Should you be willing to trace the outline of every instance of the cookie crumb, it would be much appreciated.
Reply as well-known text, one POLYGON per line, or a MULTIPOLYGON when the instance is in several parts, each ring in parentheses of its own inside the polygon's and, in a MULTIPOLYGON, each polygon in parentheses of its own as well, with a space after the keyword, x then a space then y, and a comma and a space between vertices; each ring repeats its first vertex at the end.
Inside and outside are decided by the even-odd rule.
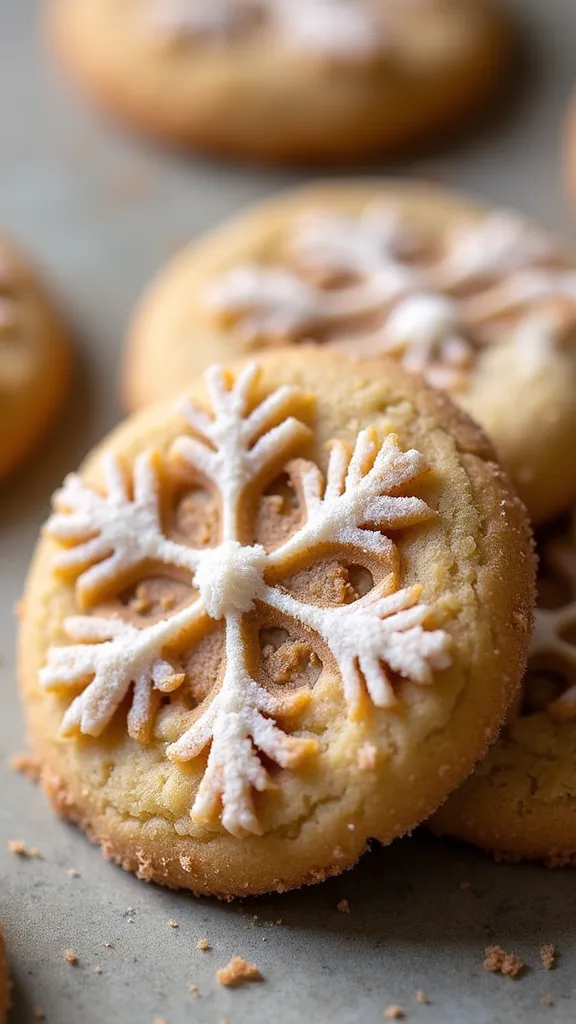
POLYGON ((339 900, 336 906, 338 911, 343 914, 350 914, 350 906, 348 900, 344 898, 339 900))
POLYGON ((428 1005, 430 1001, 425 991, 420 989, 416 991, 415 999, 418 1003, 428 1005))
POLYGON ((207 951, 211 949, 211 947, 206 937, 202 936, 199 940, 197 944, 197 948, 203 951, 207 951))
POLYGON ((219 984, 228 987, 236 987, 245 983, 263 980, 262 975, 254 963, 250 963, 246 961, 240 956, 236 956, 223 968, 216 971, 216 977, 219 984))
POLYGON ((168 923, 171 928, 176 929, 179 927, 179 923, 175 920, 171 919, 168 923))
POLYGON ((463 891, 468 891, 471 887, 471 882, 467 881, 461 881, 459 884, 459 889, 463 891))
POLYGON ((548 994, 542 997, 540 1001, 543 1007, 550 1007, 554 1006, 554 1000, 552 996, 548 994))
POLYGON ((93 973, 100 975, 103 973, 103 969, 101 965, 95 965, 93 969, 93 973))
POLYGON ((357 751, 357 762, 358 768, 362 771, 373 771, 376 766, 376 758, 377 750, 375 746, 369 742, 365 742, 357 751))
POLYGON ((80 873, 77 869, 73 868, 68 868, 66 871, 67 875, 72 878, 76 878, 80 877, 80 873))
POLYGON ((544 944, 540 949, 540 957, 544 970, 551 970, 554 968, 556 960, 556 951, 553 944, 544 944))
POLYGON ((35 783, 39 781, 41 773, 41 766, 39 760, 29 754, 24 752, 13 755, 10 761, 10 765, 13 771, 20 773, 30 781, 35 783))
POLYGON ((153 1023, 154 1024, 168 1024, 168 1022, 163 1018, 156 1018, 153 1023))
POLYGON ((383 1011, 383 1017, 388 1020, 404 1020, 406 1016, 405 1012, 401 1006, 397 1005, 392 1005, 383 1011))
POLYGON ((114 946, 113 943, 109 942, 104 942, 103 945, 106 948, 112 948, 113 950, 114 946))
POLYGON ((79 962, 79 958, 75 951, 69 949, 64 951, 63 956, 64 960, 71 966, 77 966, 79 962))
POLYGON ((195 997, 200 997, 200 991, 197 985, 193 984, 189 984, 188 986, 188 990, 189 994, 195 997))
POLYGON ((27 847, 24 841, 20 840, 12 840, 8 842, 9 852, 24 859, 29 859, 40 858, 40 850, 36 847, 27 847))
POLYGON ((39 1007, 34 1010, 34 1019, 38 1021, 46 1021, 46 1016, 45 1011, 40 1007, 39 1007))
POLYGON ((485 970, 492 973, 500 973, 505 976, 512 978, 518 977, 524 969, 524 962, 516 955, 512 953, 507 953, 502 947, 495 945, 486 948, 483 964, 485 970))
POLYGON ((283 925, 283 923, 284 923, 282 918, 278 918, 275 923, 279 926, 279 925, 283 925))

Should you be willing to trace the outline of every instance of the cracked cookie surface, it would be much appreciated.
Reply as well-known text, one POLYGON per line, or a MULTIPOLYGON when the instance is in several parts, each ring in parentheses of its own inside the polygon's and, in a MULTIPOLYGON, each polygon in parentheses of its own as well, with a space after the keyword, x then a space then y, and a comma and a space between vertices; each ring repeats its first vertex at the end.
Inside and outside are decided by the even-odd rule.
POLYGON ((576 776, 574 767, 576 746, 576 519, 572 516, 554 524, 542 532, 537 550, 540 558, 537 606, 527 671, 520 696, 499 739, 472 777, 444 805, 432 821, 433 830, 475 843, 504 857, 542 859, 553 865, 574 864, 576 857, 576 776))
POLYGON ((357 161, 362 154, 377 150, 395 151, 433 137, 467 115, 493 91, 508 60, 510 31, 501 6, 493 0, 122 0, 46 0, 46 27, 50 42, 60 62, 97 104, 134 126, 164 140, 217 153, 273 162, 357 161))
POLYGON ((30 262, 5 238, 0 237, 0 478, 7 476, 25 457, 41 436, 59 409, 70 378, 70 358, 68 340, 61 321, 30 262))
POLYGON ((176 255, 142 300, 131 329, 124 373, 124 395, 132 408, 173 391, 186 376, 201 371, 208 359, 225 359, 282 345, 310 342, 360 358, 388 355, 452 395, 487 431, 534 521, 543 521, 567 509, 576 497, 576 465, 571 453, 576 424, 576 261, 562 244, 514 211, 487 208, 433 186, 399 182, 385 185, 352 183, 314 186, 259 205, 176 255))
POLYGON ((31 741, 43 767, 43 783, 59 812, 78 822, 113 858, 142 877, 226 897, 293 887, 339 872, 357 861, 371 836, 388 843, 428 815, 480 758, 501 720, 523 670, 530 624, 534 566, 527 520, 479 429, 446 399, 388 361, 360 364, 313 347, 289 358, 284 350, 224 369, 214 368, 178 402, 150 408, 119 427, 58 492, 28 580, 20 647, 20 673, 31 741))

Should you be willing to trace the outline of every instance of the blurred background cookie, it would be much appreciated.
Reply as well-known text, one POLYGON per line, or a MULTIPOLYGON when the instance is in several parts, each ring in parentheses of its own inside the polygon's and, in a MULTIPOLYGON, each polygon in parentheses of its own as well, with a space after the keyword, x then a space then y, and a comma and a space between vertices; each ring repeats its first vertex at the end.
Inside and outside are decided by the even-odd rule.
POLYGON ((360 358, 386 353, 448 392, 488 431, 534 521, 548 519, 576 499, 576 463, 572 452, 576 429, 576 262, 560 243, 514 212, 486 207, 436 187, 407 183, 317 185, 262 204, 176 255, 141 302, 131 329, 124 373, 124 392, 129 407, 138 407, 177 388, 209 362, 283 344, 312 341, 360 358))
POLYGON ((465 118, 499 83, 509 50, 509 30, 500 4, 489 0, 122 0, 47 0, 47 32, 57 58, 94 102, 133 126, 163 140, 216 153, 281 163, 355 161, 374 151, 395 152, 432 137, 465 118))
POLYGON ((469 841, 507 858, 538 858, 552 865, 576 864, 576 517, 547 528, 539 543, 540 564, 536 618, 528 669, 520 697, 500 738, 477 771, 441 809, 432 822, 435 831, 469 841))
POLYGON ((386 844, 429 815, 482 756, 518 686, 524 668, 532 614, 534 571, 531 538, 523 507, 513 495, 480 430, 445 397, 388 360, 356 364, 342 355, 314 349, 262 355, 261 363, 210 369, 177 406, 172 400, 133 417, 103 442, 78 475, 68 477, 56 501, 27 582, 20 642, 20 678, 30 737, 46 789, 57 811, 81 825, 112 859, 146 879, 227 897, 290 888, 321 880, 354 864, 373 836, 386 844))
POLYGON ((65 329, 34 269, 26 258, 6 238, 0 238, 0 478, 6 476, 26 455, 43 434, 61 405, 70 378, 70 354, 65 329))

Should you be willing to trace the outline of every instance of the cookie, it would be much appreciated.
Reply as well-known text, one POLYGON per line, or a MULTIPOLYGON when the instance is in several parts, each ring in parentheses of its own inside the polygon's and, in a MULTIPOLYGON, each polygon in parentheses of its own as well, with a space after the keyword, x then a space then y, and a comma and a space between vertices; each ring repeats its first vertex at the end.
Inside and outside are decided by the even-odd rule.
POLYGON ((61 321, 29 261, 5 239, 0 240, 0 479, 6 476, 26 455, 43 434, 59 408, 69 380, 70 362, 68 341, 61 321))
POLYGON ((311 340, 358 357, 388 354, 449 392, 486 429, 535 521, 551 518, 576 500, 576 463, 573 457, 576 416, 576 262, 560 245, 518 214, 485 207, 435 187, 412 183, 357 184, 310 187, 250 210, 199 243, 178 254, 144 298, 131 328, 124 378, 127 405, 136 408, 181 386, 181 382, 213 360, 226 360, 248 351, 311 340))
POLYGON ((492 737, 524 671, 533 597, 533 554, 525 515, 479 429, 444 397, 385 360, 359 366, 345 357, 311 348, 297 354, 281 351, 229 369, 214 367, 180 399, 148 409, 120 426, 61 488, 28 579, 20 644, 20 674, 31 742, 42 767, 42 781, 57 810, 81 825, 110 858, 147 879, 226 897, 290 888, 319 880, 354 864, 372 836, 387 844, 426 817, 470 770, 492 737))
POLYGON ((476 772, 436 815, 432 824, 435 831, 469 841, 509 859, 542 859, 554 866, 576 862, 576 776, 574 755, 576 750, 576 520, 575 516, 547 528, 539 543, 540 566, 538 584, 538 602, 528 667, 520 697, 500 738, 476 772))
POLYGON ((5 1024, 10 1006, 10 989, 11 989, 3 930, 0 924, 0 1024, 5 1024))
POLYGON ((47 35, 59 61, 98 105, 135 127, 162 140, 215 153, 279 163, 352 161, 376 150, 394 152, 437 135, 469 117, 471 110, 494 91, 509 54, 509 30, 499 3, 488 0, 165 0, 49 0, 46 5, 47 35))

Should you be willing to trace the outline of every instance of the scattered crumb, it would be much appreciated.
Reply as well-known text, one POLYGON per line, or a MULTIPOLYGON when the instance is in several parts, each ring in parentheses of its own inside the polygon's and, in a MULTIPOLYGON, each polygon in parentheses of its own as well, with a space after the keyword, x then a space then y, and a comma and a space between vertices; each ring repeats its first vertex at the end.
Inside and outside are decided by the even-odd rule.
POLYGON ((551 970, 555 966, 556 958, 556 951, 553 944, 544 944, 540 949, 540 957, 544 970, 551 970))
POLYGON ((471 887, 471 883, 468 881, 461 881, 459 884, 459 889, 463 891, 468 891, 471 887))
POLYGON ((42 1021, 46 1020, 46 1015, 43 1009, 39 1007, 35 1009, 34 1014, 34 1019, 38 1021, 42 1021))
POLYGON ((383 1011, 383 1017, 388 1020, 404 1020, 406 1015, 402 1007, 398 1005, 392 1005, 383 1011))
POLYGON ((23 840, 11 840, 8 844, 9 852, 24 859, 40 858, 40 850, 36 847, 27 847, 23 840))
POLYGON ((239 956, 235 956, 224 968, 217 970, 216 977, 220 985, 228 987, 235 987, 245 983, 263 980, 262 975, 254 963, 249 963, 239 956))
POLYGON ((153 1023, 154 1024, 167 1024, 167 1021, 163 1018, 156 1018, 153 1023))
POLYGON ((189 984, 188 987, 188 991, 192 996, 196 997, 200 997, 200 991, 197 985, 193 984, 189 984))
POLYGON ((128 917, 126 922, 132 924, 135 923, 135 918, 131 917, 128 917))
POLYGON ((69 965, 74 966, 78 965, 79 959, 77 953, 70 949, 64 951, 63 956, 64 959, 69 965))
POLYGON ((176 929, 179 927, 179 923, 175 920, 171 919, 168 923, 171 928, 176 929))
POLYGON ((346 914, 350 914, 350 907, 349 903, 347 899, 343 898, 337 904, 337 910, 341 913, 346 914))
POLYGON ((23 752, 13 756, 10 761, 11 768, 15 771, 23 775, 32 782, 38 782, 41 774, 41 766, 39 760, 29 754, 23 752))
POLYGON ((276 920, 276 925, 283 925, 283 923, 284 923, 282 918, 280 918, 276 920))
POLYGON ((357 762, 358 768, 362 771, 373 771, 376 766, 376 758, 377 750, 375 746, 369 742, 365 742, 357 751, 357 762))
POLYGON ((418 1003, 429 1005, 430 1001, 425 991, 418 989, 415 998, 418 1003))
POLYGON ((211 947, 206 937, 202 936, 199 940, 197 944, 197 948, 202 951, 207 951, 211 949, 211 947))
POLYGON ((505 976, 515 978, 519 976, 524 968, 524 963, 519 957, 512 953, 507 953, 499 945, 487 947, 485 950, 485 957, 483 964, 485 970, 492 973, 500 973, 505 976))
POLYGON ((542 997, 540 1001, 542 1006, 546 1007, 550 1007, 554 1006, 554 1000, 552 996, 548 994, 542 997))
POLYGON ((73 868, 70 868, 66 870, 67 875, 72 878, 76 878, 80 877, 80 873, 77 869, 73 868))
POLYGON ((114 948, 114 947, 113 943, 109 942, 106 942, 102 945, 106 948, 114 948))

